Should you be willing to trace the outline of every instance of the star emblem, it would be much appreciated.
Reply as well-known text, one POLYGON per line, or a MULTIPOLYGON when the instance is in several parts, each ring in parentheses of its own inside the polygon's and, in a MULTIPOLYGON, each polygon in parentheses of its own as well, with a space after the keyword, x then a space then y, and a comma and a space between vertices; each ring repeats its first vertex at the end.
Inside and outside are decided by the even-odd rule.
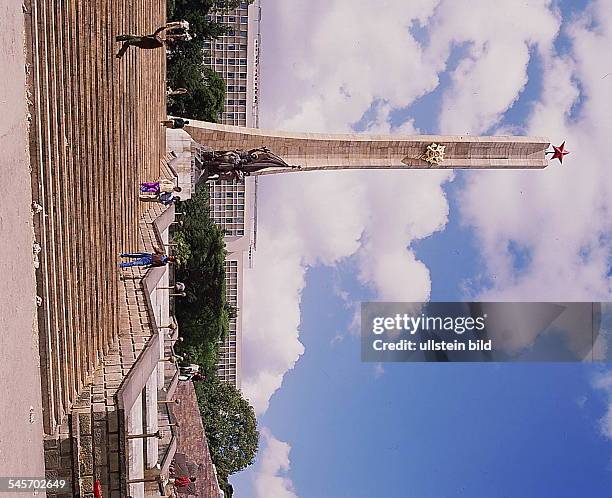
POLYGON ((562 164, 563 160, 563 157, 571 152, 565 150, 565 141, 559 146, 553 146, 554 151, 550 151, 546 153, 549 154, 553 154, 551 159, 558 159, 562 164))
POLYGON ((433 143, 427 146, 426 152, 421 158, 425 161, 432 165, 439 165, 443 163, 444 159, 445 150, 445 146, 433 143))

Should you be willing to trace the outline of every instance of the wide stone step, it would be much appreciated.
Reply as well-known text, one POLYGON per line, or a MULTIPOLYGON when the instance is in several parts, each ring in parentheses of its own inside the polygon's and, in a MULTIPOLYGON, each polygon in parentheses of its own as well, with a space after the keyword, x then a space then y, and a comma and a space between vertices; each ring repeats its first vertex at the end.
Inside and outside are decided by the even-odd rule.
POLYGON ((33 196, 45 209, 45 216, 37 216, 35 230, 41 249, 36 292, 44 299, 39 311, 39 321, 43 382, 45 433, 55 434, 73 405, 79 392, 91 381, 94 370, 108 351, 118 329, 118 275, 116 256, 119 252, 136 248, 138 220, 142 212, 137 200, 137 182, 159 177, 160 160, 165 152, 165 137, 159 122, 165 116, 165 53, 130 50, 123 60, 113 57, 118 47, 113 36, 123 32, 149 32, 165 22, 165 4, 148 0, 133 4, 117 1, 27 0, 25 4, 29 46, 29 82, 32 104, 31 144, 33 196))

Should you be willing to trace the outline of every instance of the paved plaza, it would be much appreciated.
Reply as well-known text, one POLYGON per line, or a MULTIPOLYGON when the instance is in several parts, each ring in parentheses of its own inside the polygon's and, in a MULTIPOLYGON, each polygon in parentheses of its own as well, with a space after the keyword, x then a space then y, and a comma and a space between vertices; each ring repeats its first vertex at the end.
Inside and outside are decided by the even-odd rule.
POLYGON ((0 475, 44 476, 44 466, 42 444, 42 413, 40 391, 38 340, 36 329, 35 281, 32 263, 32 246, 34 237, 32 223, 26 98, 23 14, 20 2, 0 0, 0 15, 4 26, 0 33, 0 70, 4 75, 11 74, 10 78, 4 78, 0 87, 0 108, 3 118, 0 122, 0 177, 2 181, 0 200, 0 272, 4 278, 0 289, 0 301, 2 308, 0 315, 0 350, 2 354, 0 365, 0 411, 3 421, 0 425, 0 475))

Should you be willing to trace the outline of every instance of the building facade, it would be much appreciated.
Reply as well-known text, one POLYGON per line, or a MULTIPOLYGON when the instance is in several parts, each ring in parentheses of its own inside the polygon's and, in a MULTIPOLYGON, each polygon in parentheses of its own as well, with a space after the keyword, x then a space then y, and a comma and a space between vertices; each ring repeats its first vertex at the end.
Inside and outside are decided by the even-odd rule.
MULTIPOLYGON (((259 125, 258 109, 259 93, 259 61, 261 42, 260 24, 261 16, 260 0, 256 0, 252 3, 242 2, 236 10, 224 13, 209 14, 208 19, 223 23, 229 27, 229 33, 217 39, 205 42, 205 65, 220 74, 226 82, 226 99, 224 111, 220 118, 220 123, 255 128, 259 125)), ((225 264, 226 278, 226 300, 238 310, 236 318, 230 321, 230 331, 219 351, 218 374, 221 379, 240 388, 240 369, 241 353, 243 274, 253 247, 254 183, 248 178, 244 183, 220 181, 209 184, 211 215, 214 222, 225 230, 225 240, 228 253, 225 264)))

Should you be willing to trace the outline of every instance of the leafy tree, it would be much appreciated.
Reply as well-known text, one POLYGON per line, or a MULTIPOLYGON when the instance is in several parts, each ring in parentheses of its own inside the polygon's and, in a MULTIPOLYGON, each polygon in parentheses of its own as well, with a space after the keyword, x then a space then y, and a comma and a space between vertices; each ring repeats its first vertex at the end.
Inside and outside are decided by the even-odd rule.
POLYGON ((176 279, 186 283, 186 297, 177 301, 175 311, 184 341, 180 347, 180 351, 189 355, 191 362, 201 365, 203 372, 207 375, 214 374, 219 341, 225 338, 229 329, 229 322, 232 315, 232 307, 227 304, 225 297, 225 244, 222 230, 211 221, 209 210, 209 198, 206 189, 197 189, 190 200, 178 204, 184 213, 182 226, 173 233, 173 239, 178 242, 177 250, 180 250, 181 261, 176 270, 176 279))
POLYGON ((223 78, 217 73, 209 68, 202 67, 182 61, 175 65, 174 69, 168 78, 171 88, 189 88, 189 94, 170 97, 168 103, 169 114, 189 118, 212 122, 217 122, 224 108, 226 88, 223 78))
POLYGON ((205 55, 204 40, 214 39, 229 33, 229 27, 225 24, 206 18, 210 12, 226 12, 237 8, 242 2, 238 0, 168 0, 167 5, 167 16, 169 20, 185 20, 189 22, 193 40, 174 43, 169 54, 167 68, 168 85, 172 88, 187 88, 190 93, 186 95, 176 96, 168 98, 168 112, 173 115, 207 121, 216 122, 224 108, 225 98, 225 83, 219 74, 204 67, 203 60, 205 55))
POLYGON ((212 459, 222 480, 226 481, 228 476, 243 469, 252 464, 258 449, 259 434, 257 430, 257 420, 253 409, 233 385, 221 381, 214 377, 205 382, 197 385, 196 390, 199 405, 212 459))

